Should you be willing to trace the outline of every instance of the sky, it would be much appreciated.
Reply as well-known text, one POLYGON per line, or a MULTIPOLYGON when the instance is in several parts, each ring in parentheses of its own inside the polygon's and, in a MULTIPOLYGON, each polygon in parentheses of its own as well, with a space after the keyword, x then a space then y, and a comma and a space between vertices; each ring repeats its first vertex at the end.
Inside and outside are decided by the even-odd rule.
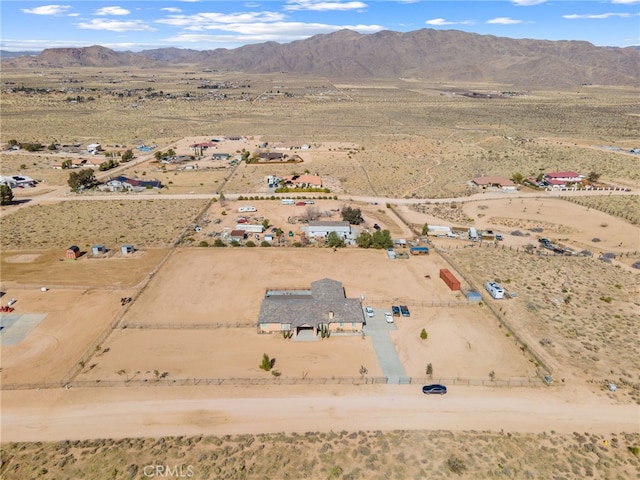
POLYGON ((624 47, 640 44, 640 0, 600 0, 578 1, 550 0, 439 1, 425 0, 290 0, 206 1, 202 0, 90 1, 57 1, 3 0, 0 4, 0 49, 12 51, 38 51, 48 48, 100 45, 119 51, 135 51, 167 47, 188 48, 197 50, 232 49, 244 45, 271 41, 286 43, 347 28, 365 35, 384 30, 404 32, 428 28, 439 30, 454 30, 500 37, 552 40, 581 40, 600 46, 624 47))

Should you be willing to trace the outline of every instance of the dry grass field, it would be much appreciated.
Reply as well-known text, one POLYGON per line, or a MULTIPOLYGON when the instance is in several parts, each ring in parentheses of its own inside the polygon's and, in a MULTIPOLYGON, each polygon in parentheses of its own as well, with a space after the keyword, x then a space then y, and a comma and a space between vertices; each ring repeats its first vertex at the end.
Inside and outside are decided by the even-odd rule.
POLYGON ((0 220, 0 228, 2 232, 1 243, 2 249, 45 249, 58 248, 62 257, 68 245, 78 245, 82 251, 89 251, 92 244, 105 244, 108 248, 117 249, 122 243, 130 243, 137 247, 169 246, 181 235, 186 227, 192 223, 206 204, 206 200, 143 200, 128 199, 117 201, 75 201, 41 204, 24 208, 11 215, 3 216, 0 220))
MULTIPOLYGON (((186 136, 245 135, 261 141, 301 141, 316 145, 338 141, 358 147, 347 151, 311 151, 309 169, 333 180, 345 193, 402 197, 439 198, 466 194, 466 181, 477 174, 511 175, 516 172, 535 176, 542 170, 598 171, 603 179, 638 186, 637 156, 602 147, 637 148, 637 90, 583 86, 572 92, 527 91, 511 98, 476 100, 453 93, 465 88, 491 92, 502 88, 497 85, 442 86, 397 80, 376 85, 333 85, 326 79, 297 79, 279 75, 246 76, 211 72, 153 71, 83 69, 71 72, 51 70, 34 76, 32 71, 3 71, 3 141, 70 142, 135 145, 143 143, 164 148, 186 136), (224 98, 199 87, 209 82, 228 82, 224 98), (50 89, 46 92, 19 91, 16 86, 50 89), (79 95, 84 101, 70 102, 79 95), (40 122, 30 121, 37 114, 40 122)), ((233 183, 232 190, 255 186, 256 180, 252 167, 233 183)), ((38 153, 35 160, 19 162, 29 168, 46 160, 46 153, 38 153)), ((200 181, 188 181, 196 187, 219 179, 204 178, 200 181)))
POLYGON ((173 473, 200 480, 211 479, 260 479, 291 478, 356 480, 361 479, 457 478, 464 479, 493 478, 509 478, 573 480, 579 478, 610 479, 628 479, 637 477, 640 467, 637 450, 640 437, 637 433, 604 435, 576 432, 572 435, 552 432, 528 434, 506 432, 472 431, 454 433, 443 431, 360 431, 355 432, 340 431, 285 434, 167 437, 151 439, 90 440, 4 444, 2 448, 3 463, 0 478, 23 480, 35 478, 138 479, 148 478, 150 473, 167 476, 167 468, 173 473))
MULTIPOLYGON (((231 165, 198 158, 198 171, 179 170, 146 160, 122 168, 125 175, 159 179, 168 187, 150 201, 130 195, 97 200, 74 195, 50 202, 45 193, 67 185, 68 171, 54 170, 51 165, 81 153, 0 152, 0 175, 25 174, 42 182, 35 188, 15 191, 19 200, 42 199, 4 210, 0 222, 3 301, 17 297, 16 312, 48 314, 20 344, 2 347, 2 383, 58 382, 96 348, 76 379, 94 382, 188 378, 271 378, 258 367, 263 352, 274 358, 283 378, 359 377, 359 367, 366 366, 369 376, 383 375, 370 338, 338 336, 316 342, 291 342, 277 335, 258 335, 254 329, 265 288, 302 288, 325 276, 343 282, 348 295, 385 310, 397 302, 411 305, 412 317, 398 319, 389 336, 408 376, 424 378, 426 363, 434 364, 434 378, 510 378, 536 375, 535 351, 553 367, 554 387, 523 389, 522 397, 560 399, 564 405, 634 406, 640 402, 637 319, 640 278, 631 264, 638 261, 637 195, 579 197, 574 204, 558 198, 504 198, 447 204, 399 205, 393 207, 418 232, 424 223, 492 228, 505 236, 503 243, 471 246, 459 239, 431 239, 444 254, 390 261, 383 251, 317 248, 190 248, 235 228, 240 204, 258 207, 250 220, 293 231, 286 245, 300 241, 299 219, 309 213, 310 207, 284 206, 273 200, 213 201, 193 228, 210 199, 184 199, 192 193, 266 195, 266 174, 319 173, 331 194, 317 194, 313 207, 333 221, 351 196, 410 198, 465 197, 471 193, 467 180, 477 175, 534 175, 551 170, 597 171, 603 182, 639 188, 638 156, 628 152, 638 146, 638 89, 579 86, 571 91, 523 91, 510 98, 478 100, 454 92, 515 90, 513 85, 436 85, 404 80, 358 84, 277 74, 257 76, 167 68, 163 70, 79 69, 2 70, 2 143, 18 142, 149 145, 189 154, 188 143, 225 135, 247 135, 245 142, 219 147, 253 151, 260 142, 298 141, 312 144, 299 165, 231 165), (452 268, 467 289, 493 279, 517 296, 500 302, 484 299, 527 345, 522 345, 484 306, 431 307, 427 303, 462 300, 437 277, 440 268, 452 268), (547 257, 522 252, 540 236, 595 255, 591 257, 547 257), (112 250, 104 257, 62 261, 66 247, 76 244, 85 253, 97 242, 112 250), (124 242, 141 249, 124 258, 118 250, 124 242), (123 308, 118 299, 133 295, 135 301, 123 308), (219 91, 200 87, 217 82, 225 85, 219 91), (617 383, 617 393, 605 391, 608 382, 617 383), (418 337, 423 327, 430 333, 426 342, 418 337), (615 253, 613 260, 597 258, 602 253, 615 253), (108 329, 122 314, 121 328, 108 329)), ((515 478, 636 478, 640 470, 638 430, 608 435, 586 431, 555 433, 552 419, 527 418, 527 404, 516 403, 527 423, 519 433, 486 426, 493 431, 437 431, 396 431, 383 422, 372 427, 307 433, 25 443, 2 443, 0 479, 32 478, 145 479, 145 464, 193 465, 195 478, 515 478)), ((55 426, 55 408, 85 409, 92 401, 117 411, 148 396, 181 400, 193 392, 180 389, 75 388, 71 390, 13 391, 3 398, 3 417, 19 414, 31 395, 46 394, 53 400, 39 413, 55 426)), ((397 239, 411 234, 391 208, 362 202, 365 229, 377 222, 397 239)), ((173 434, 180 425, 211 426, 190 411, 156 416, 140 431, 173 434)), ((473 391, 432 400, 451 401, 466 419, 484 414, 473 406, 473 391)), ((275 394, 295 403, 298 392, 279 385, 275 394)), ((250 431, 287 431, 287 424, 250 431)), ((56 438, 53 426, 40 439, 56 438)), ((37 430, 40 419, 23 425, 37 430)), ((216 397, 218 390, 193 395, 216 397)), ((376 393, 366 400, 375 408, 376 393)))

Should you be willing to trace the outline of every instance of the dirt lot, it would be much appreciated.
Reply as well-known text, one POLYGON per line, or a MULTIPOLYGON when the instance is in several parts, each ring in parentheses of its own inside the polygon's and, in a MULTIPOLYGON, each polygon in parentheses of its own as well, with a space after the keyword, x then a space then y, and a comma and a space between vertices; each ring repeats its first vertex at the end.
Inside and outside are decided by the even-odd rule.
POLYGON ((2 381, 4 385, 49 382, 57 382, 65 376, 108 325, 122 307, 119 300, 131 293, 131 289, 105 289, 93 288, 68 290, 57 288, 45 292, 35 289, 8 289, 4 298, 17 298, 15 313, 43 313, 47 315, 18 345, 2 345, 2 381))

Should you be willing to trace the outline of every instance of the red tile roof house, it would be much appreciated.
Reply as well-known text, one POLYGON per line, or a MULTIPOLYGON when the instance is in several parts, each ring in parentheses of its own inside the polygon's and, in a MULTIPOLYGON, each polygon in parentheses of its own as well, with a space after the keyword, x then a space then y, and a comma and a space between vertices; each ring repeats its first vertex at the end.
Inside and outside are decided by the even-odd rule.
POLYGON ((483 176, 479 177, 475 177, 472 181, 475 185, 484 189, 489 188, 499 188, 503 191, 516 191, 518 188, 516 184, 511 180, 503 177, 495 176, 483 176))
POLYGON ((314 175, 308 175, 297 175, 287 176, 283 178, 284 184, 287 185, 291 185, 297 188, 322 188, 322 180, 320 176, 314 175))
POLYGON ((543 181, 548 183, 553 186, 565 186, 569 183, 580 183, 587 177, 585 176, 573 171, 561 171, 557 172, 551 172, 544 174, 543 181))
POLYGON ((311 331, 315 337, 321 329, 325 328, 331 332, 346 332, 353 333, 362 331, 365 320, 360 300, 356 298, 346 298, 345 290, 342 283, 331 279, 326 278, 311 283, 311 289, 268 289, 262 302, 258 322, 258 333, 267 333, 291 332, 297 336, 303 331, 311 331))

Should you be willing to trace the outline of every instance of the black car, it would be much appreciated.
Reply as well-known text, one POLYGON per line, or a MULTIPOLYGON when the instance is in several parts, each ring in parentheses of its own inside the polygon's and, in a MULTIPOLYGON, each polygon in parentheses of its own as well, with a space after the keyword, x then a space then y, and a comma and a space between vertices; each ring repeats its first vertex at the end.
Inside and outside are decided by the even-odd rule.
POLYGON ((446 386, 438 384, 433 384, 431 385, 426 385, 422 387, 422 390, 424 394, 438 394, 442 395, 447 393, 447 389, 446 386))
POLYGON ((398 317, 401 315, 401 311, 399 306, 394 306, 396 305, 392 306, 392 312, 393 316, 398 317))
POLYGON ((400 307, 401 315, 404 317, 410 317, 410 313, 408 307, 405 305, 400 305, 400 307))

